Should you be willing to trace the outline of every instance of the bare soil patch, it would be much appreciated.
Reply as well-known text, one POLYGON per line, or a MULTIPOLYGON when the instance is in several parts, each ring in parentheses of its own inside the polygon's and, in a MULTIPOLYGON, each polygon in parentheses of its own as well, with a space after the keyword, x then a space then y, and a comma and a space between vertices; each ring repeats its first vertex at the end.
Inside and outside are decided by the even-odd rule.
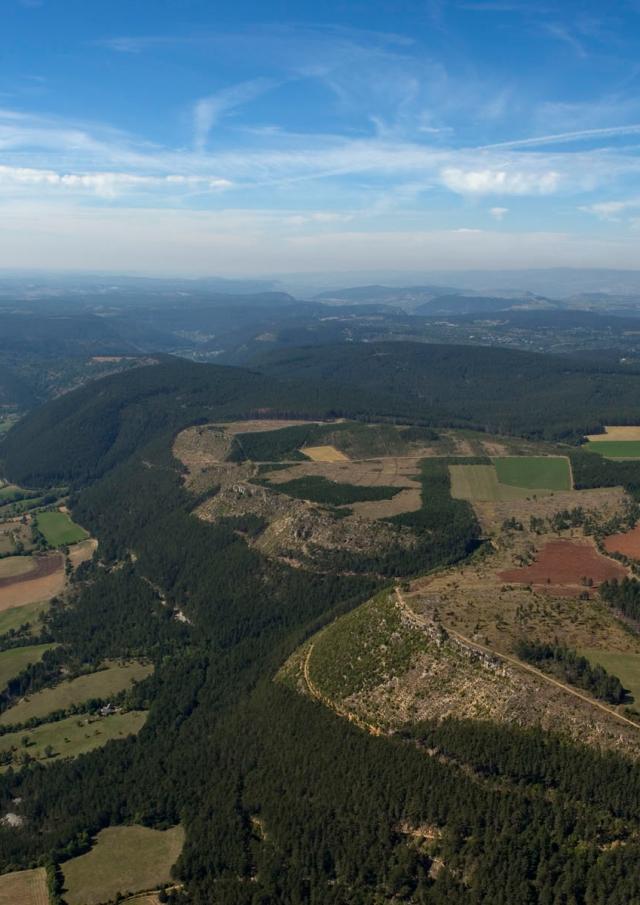
POLYGON ((640 523, 631 530, 623 533, 619 533, 611 535, 604 540, 604 547, 608 552, 621 554, 630 558, 640 560, 640 523))
POLYGON ((590 581, 595 588, 604 581, 615 578, 622 579, 627 575, 626 569, 620 564, 600 554, 592 544, 565 539, 554 539, 545 544, 532 564, 520 568, 499 572, 498 577, 504 581, 540 586, 544 586, 550 594, 572 595, 586 591, 593 594, 593 587, 586 587, 586 580, 590 581))
POLYGON ((64 589, 65 584, 64 557, 59 554, 32 558, 35 565, 33 571, 12 577, 0 579, 0 611, 14 607, 50 598, 64 589))

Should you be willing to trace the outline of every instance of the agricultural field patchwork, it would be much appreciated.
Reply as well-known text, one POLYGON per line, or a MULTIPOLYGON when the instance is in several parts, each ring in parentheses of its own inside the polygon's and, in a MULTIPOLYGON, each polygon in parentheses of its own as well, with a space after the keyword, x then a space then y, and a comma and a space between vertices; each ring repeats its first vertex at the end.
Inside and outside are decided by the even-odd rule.
POLYGON ((102 717, 83 714, 75 715, 58 721, 42 724, 32 729, 25 729, 0 735, 0 762, 5 770, 11 764, 15 769, 30 758, 49 765, 63 759, 77 757, 104 745, 109 741, 137 734, 142 728, 147 716, 147 711, 129 711, 102 717))
POLYGON ((88 537, 88 532, 74 523, 66 512, 58 511, 48 511, 37 514, 37 526, 49 545, 53 547, 59 547, 65 545, 71 545, 84 540, 88 537))
POLYGON ((628 531, 611 535, 605 538, 603 542, 606 550, 611 553, 616 553, 634 559, 640 559, 640 525, 637 525, 628 531))
POLYGON ((7 579, 11 579, 34 571, 35 564, 32 558, 27 556, 17 556, 0 559, 0 580, 7 579))
POLYGON ((100 832, 92 849, 87 853, 62 864, 64 879, 64 897, 68 905, 97 905, 115 899, 118 895, 153 889, 171 880, 171 868, 180 855, 184 842, 184 830, 179 826, 161 831, 135 826, 110 827, 100 832))
POLYGON ((0 876, 0 905, 49 905, 49 899, 46 870, 41 867, 36 869, 12 872, 0 876))
POLYGON ((621 426, 605 426, 605 433, 588 435, 586 439, 593 442, 610 441, 640 441, 640 426, 632 426, 625 425, 621 426))
POLYGON ((143 681, 152 671, 152 667, 147 664, 133 662, 128 664, 116 665, 69 680, 63 680, 53 687, 44 689, 30 695, 0 714, 0 725, 22 724, 33 718, 41 718, 59 710, 64 710, 93 698, 103 699, 111 697, 128 688, 135 682, 143 681))
POLYGON ((10 649, 0 653, 0 689, 4 689, 8 682, 17 675, 29 665, 39 662, 45 652, 56 645, 50 644, 40 644, 10 649))
POLYGON ((533 493, 527 489, 499 483, 495 467, 491 465, 450 465, 449 470, 451 478, 451 493, 454 498, 482 502, 508 501, 518 499, 525 499, 533 493))

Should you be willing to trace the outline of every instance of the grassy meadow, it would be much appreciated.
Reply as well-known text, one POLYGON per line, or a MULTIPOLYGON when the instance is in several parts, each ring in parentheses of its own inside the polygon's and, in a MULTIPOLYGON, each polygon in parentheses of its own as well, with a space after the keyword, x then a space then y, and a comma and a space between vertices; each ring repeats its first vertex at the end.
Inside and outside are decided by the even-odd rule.
MULTIPOLYGON (((72 716, 56 722, 46 723, 29 730, 21 730, 0 735, 0 753, 14 750, 14 768, 19 766, 21 754, 27 753, 34 759, 51 765, 62 758, 76 757, 102 746, 109 741, 137 734, 145 723, 147 711, 131 711, 103 717, 89 717, 85 714, 72 716), (55 753, 50 757, 45 757, 45 750, 49 745, 55 753)), ((9 765, 5 764, 3 770, 9 765)))
POLYGON ((150 674, 152 666, 133 662, 125 665, 114 665, 96 672, 83 675, 71 680, 64 680, 51 688, 46 688, 31 695, 3 712, 0 716, 0 725, 21 724, 33 718, 41 718, 59 710, 66 710, 70 707, 94 698, 108 698, 131 686, 134 681, 140 681, 150 674))
POLYGON ((564 457, 544 456, 521 456, 519 457, 500 457, 493 459, 498 481, 502 484, 534 490, 544 490, 567 491, 572 489, 570 472, 568 459, 564 457))
POLYGON ((45 652, 55 646, 53 643, 14 648, 0 653, 0 689, 4 688, 10 680, 16 676, 30 664, 38 662, 42 657, 45 652))
POLYGON ((607 458, 624 458, 631 459, 640 458, 640 440, 599 440, 588 442, 585 447, 588 451, 597 453, 607 458))
POLYGON ((84 529, 74 523, 66 512, 55 511, 46 511, 37 515, 37 526, 49 545, 56 547, 74 544, 87 538, 88 534, 84 529))
POLYGON ((20 606, 16 606, 0 612, 0 636, 10 631, 17 629, 24 624, 29 623, 33 629, 37 624, 39 614, 45 611, 49 605, 48 601, 40 601, 20 606))
POLYGON ((63 863, 65 893, 64 898, 68 905, 93 905, 114 900, 119 893, 142 891, 153 889, 171 880, 170 869, 180 855, 184 842, 184 831, 180 825, 165 831, 159 831, 136 825, 132 826, 108 827, 100 832, 92 849, 87 853, 63 863))

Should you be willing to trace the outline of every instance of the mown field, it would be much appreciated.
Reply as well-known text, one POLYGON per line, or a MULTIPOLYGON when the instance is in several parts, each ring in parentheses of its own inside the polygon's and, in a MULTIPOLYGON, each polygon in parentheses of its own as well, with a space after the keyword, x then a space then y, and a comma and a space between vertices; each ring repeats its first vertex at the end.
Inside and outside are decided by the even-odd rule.
POLYGON ((524 456, 520 457, 501 457, 493 459, 499 483, 531 490, 549 490, 566 491, 572 489, 570 472, 568 459, 564 457, 542 456, 524 456))
POLYGON ((39 514, 37 518, 37 526, 49 545, 56 547, 77 543, 87 538, 89 533, 72 521, 68 514, 58 511, 47 511, 39 514))
POLYGON ((45 868, 37 868, 37 869, 13 872, 0 876, 0 905, 49 905, 49 897, 47 889, 47 880, 45 868))
POLYGON ((0 725, 21 724, 33 718, 40 718, 59 710, 64 710, 93 698, 103 699, 108 698, 131 686, 134 681, 141 681, 153 670, 150 665, 133 662, 128 664, 114 666, 70 680, 66 680, 51 688, 46 688, 33 694, 11 707, 0 715, 0 725))
POLYGON ((588 442, 584 448, 590 452, 595 452, 607 458, 620 458, 633 459, 640 458, 640 440, 599 440, 588 442))
POLYGON ((640 704, 640 654, 614 651, 607 651, 596 649, 584 649, 579 652, 593 664, 601 665, 607 672, 618 677, 624 686, 632 695, 636 704, 640 704))
POLYGON ((46 651, 56 646, 52 644, 44 644, 15 648, 0 653, 0 688, 4 688, 10 679, 16 676, 30 664, 38 662, 46 651))
POLYGON ((180 825, 165 831, 159 831, 136 825, 104 828, 98 835, 94 846, 88 853, 63 863, 65 893, 64 898, 68 905, 95 905, 115 899, 119 893, 151 890, 171 880, 170 869, 180 855, 184 842, 184 831, 180 825))
POLYGON ((34 570, 34 563, 31 557, 25 556, 17 556, 13 557, 7 557, 0 560, 0 579, 11 578, 22 575, 34 570))
MULTIPOLYGON (((25 754, 36 760, 51 764, 62 758, 76 757, 102 746, 111 740, 137 734, 145 723, 147 711, 131 711, 124 713, 118 713, 105 717, 88 717, 84 715, 75 715, 56 722, 46 723, 29 730, 21 730, 0 735, 0 754, 13 750, 14 766, 19 765, 21 757, 25 754), (45 750, 50 745, 54 753, 50 758, 45 758, 45 750)), ((7 768, 9 764, 4 764, 3 770, 7 768)))
POLYGON ((450 465, 449 470, 451 478, 451 494, 453 498, 473 501, 504 502, 520 499, 524 499, 531 495, 531 491, 525 488, 517 487, 499 483, 497 473, 493 465, 450 465))

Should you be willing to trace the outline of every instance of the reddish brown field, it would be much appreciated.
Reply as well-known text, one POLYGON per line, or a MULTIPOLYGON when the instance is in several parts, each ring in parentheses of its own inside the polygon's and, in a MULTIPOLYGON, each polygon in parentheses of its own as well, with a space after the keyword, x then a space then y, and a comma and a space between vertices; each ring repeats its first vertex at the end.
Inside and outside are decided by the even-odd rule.
POLYGON ((60 553, 41 557, 34 557, 35 568, 29 572, 6 578, 0 579, 0 610, 50 598, 63 590, 65 583, 64 558, 60 553))
POLYGON ((604 540, 604 545, 607 551, 620 554, 635 559, 640 559, 640 523, 628 532, 611 535, 604 540))
POLYGON ((622 579, 628 574, 622 565, 602 555, 590 544, 560 539, 547 542, 541 550, 535 562, 525 567, 499 572, 498 577, 503 581, 513 583, 521 583, 545 587, 550 593, 568 596, 588 590, 583 580, 590 578, 596 588, 603 581, 614 578, 622 579))

